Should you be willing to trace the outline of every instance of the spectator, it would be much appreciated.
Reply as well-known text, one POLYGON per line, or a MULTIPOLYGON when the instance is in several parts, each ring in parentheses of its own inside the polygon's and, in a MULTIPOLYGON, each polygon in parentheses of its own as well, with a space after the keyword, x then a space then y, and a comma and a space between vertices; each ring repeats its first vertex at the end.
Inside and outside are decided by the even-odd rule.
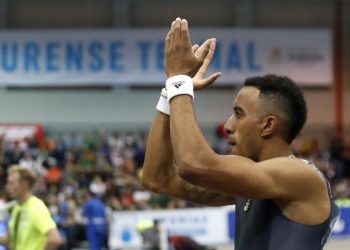
POLYGON ((108 236, 108 226, 106 212, 106 207, 104 203, 95 195, 91 189, 90 192, 85 192, 86 201, 83 207, 83 216, 87 218, 87 224, 86 231, 87 237, 89 244, 89 249, 94 250, 102 250, 103 248, 107 248, 108 236))
POLYGON ((92 193, 97 194, 95 195, 102 198, 106 191, 106 183, 104 182, 103 181, 100 175, 95 175, 89 187, 92 193))

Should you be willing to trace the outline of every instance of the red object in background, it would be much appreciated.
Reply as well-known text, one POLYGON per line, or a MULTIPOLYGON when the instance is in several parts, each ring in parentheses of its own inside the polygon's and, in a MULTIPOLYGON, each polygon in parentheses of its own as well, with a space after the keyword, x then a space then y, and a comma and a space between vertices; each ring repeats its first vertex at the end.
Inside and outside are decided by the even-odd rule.
POLYGON ((205 248, 190 238, 186 236, 177 236, 173 235, 175 236, 170 236, 169 239, 170 244, 174 247, 175 250, 201 250, 205 249, 205 248))
POLYGON ((219 122, 221 123, 217 124, 216 130, 218 137, 222 138, 226 138, 227 136, 227 134, 226 134, 224 126, 225 126, 225 122, 219 122))
POLYGON ((42 124, 0 124, 0 137, 1 137, 8 141, 16 142, 20 142, 25 141, 32 138, 36 138, 37 141, 40 146, 43 142, 44 138, 44 128, 42 124))
POLYGON ((57 166, 53 166, 55 167, 52 167, 48 169, 46 177, 48 182, 51 183, 58 184, 61 180, 62 174, 62 170, 57 166))

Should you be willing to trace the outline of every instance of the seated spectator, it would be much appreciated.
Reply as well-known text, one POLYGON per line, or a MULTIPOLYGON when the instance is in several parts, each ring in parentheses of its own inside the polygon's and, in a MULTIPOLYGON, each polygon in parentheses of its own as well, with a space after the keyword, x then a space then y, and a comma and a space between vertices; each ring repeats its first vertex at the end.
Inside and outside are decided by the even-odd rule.
POLYGON ((62 176, 62 172, 61 168, 60 168, 55 164, 51 165, 50 165, 48 170, 47 171, 46 176, 48 183, 59 184, 61 182, 62 176))
POLYGON ((106 184, 102 179, 100 175, 95 175, 91 183, 90 184, 89 189, 95 194, 99 197, 103 197, 106 191, 106 184))

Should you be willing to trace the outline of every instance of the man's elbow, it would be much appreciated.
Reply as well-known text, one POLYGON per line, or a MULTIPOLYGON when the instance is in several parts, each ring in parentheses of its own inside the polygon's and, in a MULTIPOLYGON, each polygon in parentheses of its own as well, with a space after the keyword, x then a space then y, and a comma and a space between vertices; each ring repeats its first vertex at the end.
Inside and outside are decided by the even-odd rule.
POLYGON ((47 239, 47 245, 48 245, 54 248, 58 248, 60 246, 64 243, 62 238, 57 230, 53 231, 55 232, 50 232, 50 233, 47 239))
POLYGON ((57 247, 56 248, 62 245, 63 245, 64 242, 63 241, 61 237, 54 237, 56 238, 49 239, 47 243, 51 246, 53 247, 57 247))
POLYGON ((144 187, 149 190, 156 193, 162 193, 163 191, 161 185, 160 187, 160 183, 153 180, 149 180, 146 176, 142 176, 141 178, 141 182, 143 186, 144 187))
POLYGON ((200 176, 201 177, 205 177, 208 173, 208 169, 210 165, 216 165, 211 163, 216 159, 211 155, 210 154, 204 155, 202 154, 198 155, 194 155, 188 154, 183 157, 180 158, 177 162, 177 167, 179 176, 183 179, 191 183, 195 180, 198 180, 200 176))
POLYGON ((60 236, 59 238, 55 240, 55 244, 57 244, 57 246, 60 246, 64 244, 64 242, 62 238, 60 236))
POLYGON ((183 160, 178 162, 177 166, 178 168, 178 173, 181 178, 187 181, 189 181, 193 179, 194 177, 198 175, 200 167, 200 165, 195 163, 195 161, 190 159, 185 159, 183 160))
POLYGON ((152 165, 149 164, 148 161, 145 161, 143 167, 142 171, 141 178, 140 178, 142 186, 147 189, 153 191, 153 187, 154 189, 152 182, 153 182, 152 173, 150 170, 153 170, 152 165))
POLYGON ((142 186, 147 189, 153 191, 154 187, 154 185, 144 176, 142 176, 141 179, 142 186))

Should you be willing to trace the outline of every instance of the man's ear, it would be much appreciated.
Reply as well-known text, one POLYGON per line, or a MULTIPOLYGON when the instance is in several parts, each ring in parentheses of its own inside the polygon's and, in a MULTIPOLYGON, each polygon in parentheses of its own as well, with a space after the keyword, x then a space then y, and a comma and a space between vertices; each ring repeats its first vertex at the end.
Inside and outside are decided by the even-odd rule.
POLYGON ((272 135, 276 131, 277 127, 277 118, 274 116, 267 116, 263 118, 261 125, 261 137, 265 138, 272 135))

